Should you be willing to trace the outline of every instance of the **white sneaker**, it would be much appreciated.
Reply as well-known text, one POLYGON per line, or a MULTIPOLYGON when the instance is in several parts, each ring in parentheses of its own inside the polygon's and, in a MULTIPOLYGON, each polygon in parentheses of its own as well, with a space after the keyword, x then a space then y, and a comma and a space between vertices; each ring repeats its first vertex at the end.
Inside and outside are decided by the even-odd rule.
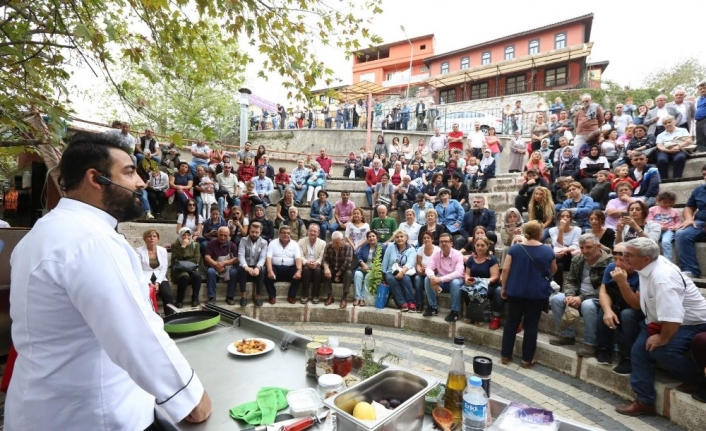
POLYGON ((149 219, 154 219, 154 217, 149 210, 148 212, 147 210, 146 214, 146 218, 149 219))
POLYGON ((174 194, 172 195, 168 198, 168 204, 173 204, 175 199, 175 195, 174 194))
POLYGON ((687 271, 683 271, 682 273, 683 275, 688 277, 690 278, 694 278, 694 276, 692 272, 687 271))

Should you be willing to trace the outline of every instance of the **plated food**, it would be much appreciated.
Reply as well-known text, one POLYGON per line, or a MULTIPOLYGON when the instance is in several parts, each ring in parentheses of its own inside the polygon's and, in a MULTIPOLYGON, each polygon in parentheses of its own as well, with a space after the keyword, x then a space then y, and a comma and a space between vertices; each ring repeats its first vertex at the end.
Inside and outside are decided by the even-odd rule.
POLYGON ((237 356, 254 356, 266 353, 273 349, 275 344, 273 341, 263 338, 244 338, 228 344, 228 352, 237 356))

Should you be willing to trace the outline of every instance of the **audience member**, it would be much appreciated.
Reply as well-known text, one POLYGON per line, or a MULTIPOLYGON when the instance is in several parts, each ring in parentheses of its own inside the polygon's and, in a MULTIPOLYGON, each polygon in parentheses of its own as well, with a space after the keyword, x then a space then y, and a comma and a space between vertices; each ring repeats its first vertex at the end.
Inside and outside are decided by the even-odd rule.
POLYGON ((475 191, 485 191, 487 184, 488 180, 494 178, 496 174, 497 167, 494 159, 491 155, 490 149, 484 149, 483 152, 483 157, 480 162, 478 177, 480 181, 477 185, 475 191))
POLYGON ((190 151, 192 156, 192 161, 189 165, 190 170, 192 176, 196 176, 196 168, 201 165, 205 170, 208 166, 210 148, 206 144, 206 140, 201 140, 196 143, 192 144, 190 151))
POLYGON ((191 190, 194 184, 193 176, 189 171, 189 164, 185 162, 179 162, 177 172, 173 173, 169 178, 169 188, 165 194, 168 199, 169 204, 173 203, 176 199, 176 207, 177 213, 181 213, 184 209, 186 202, 193 197, 191 190))
POLYGON ((292 171, 291 180, 291 185, 294 195, 294 200, 296 205, 301 205, 304 201, 305 195, 306 197, 308 187, 307 182, 310 174, 309 170, 304 167, 304 160, 300 159, 297 162, 297 167, 292 171))
POLYGON ((625 243, 617 243, 612 252, 614 261, 606 267, 599 293, 599 301, 601 308, 598 315, 596 335, 597 348, 596 357, 598 363, 608 365, 612 364, 615 331, 620 332, 619 351, 620 359, 618 365, 612 369, 617 375, 629 375, 632 370, 630 359, 630 353, 633 345, 640 331, 639 324, 645 317, 640 308, 639 285, 639 276, 623 256, 626 249, 625 243))
MULTIPOLYGON (((372 161, 372 168, 367 171, 365 179, 367 185, 366 190, 366 195, 368 206, 373 207, 373 195, 375 191, 376 185, 382 181, 382 176, 387 173, 382 168, 380 160, 376 159, 372 161)), ((389 174, 388 177, 389 180, 389 174)))
POLYGON ((602 170, 597 173, 595 178, 596 182, 591 189, 588 195, 594 202, 594 208, 604 209, 609 201, 611 192, 610 185, 610 172, 607 170, 602 170))
POLYGON ((458 320, 460 311, 460 293, 464 274, 463 257, 459 251, 453 249, 453 239, 450 233, 442 233, 439 240, 440 251, 432 255, 429 265, 425 269, 426 276, 425 283, 425 290, 428 302, 428 306, 423 315, 425 317, 430 317, 438 315, 437 298, 437 294, 444 292, 451 294, 451 310, 445 319, 446 322, 453 323, 458 320))
POLYGON ((196 212, 196 201, 192 199, 187 199, 183 212, 178 215, 176 230, 177 234, 183 227, 188 227, 193 235, 193 239, 195 240, 202 236, 203 218, 200 214, 196 212))
POLYGON ((260 223, 262 227, 261 232, 262 237, 269 242, 274 238, 275 231, 273 222, 265 217, 265 208, 259 205, 254 207, 254 213, 251 222, 255 222, 256 221, 260 223))
POLYGON ((405 231, 401 229, 395 231, 393 235, 393 242, 386 247, 382 263, 382 272, 385 280, 390 288, 390 292, 401 312, 405 312, 409 311, 413 312, 417 311, 415 300, 415 295, 412 283, 412 278, 416 272, 416 251, 414 247, 409 245, 409 237, 405 231))
POLYGON ((218 203, 221 214, 224 214, 225 208, 229 207, 233 205, 240 206, 240 200, 238 197, 238 179, 235 174, 232 173, 232 166, 229 164, 223 164, 223 172, 216 175, 216 181, 219 185, 218 190, 216 193, 218 203))
MULTIPOLYGON (((675 244, 677 253, 679 257, 679 264, 684 274, 690 277, 697 278, 701 277, 701 269, 698 262, 696 254, 696 242, 706 241, 706 184, 702 184, 695 188, 691 193, 686 203, 683 213, 683 220, 675 235, 675 244)), ((706 164, 701 169, 701 174, 704 180, 706 180, 706 164)), ((706 94, 706 84, 700 87, 700 91, 703 87, 706 94)), ((706 99, 706 95, 701 98, 706 99)))
POLYGON ((514 133, 514 137, 511 141, 510 146, 509 160, 508 171, 510 173, 520 172, 523 168, 525 155, 527 151, 527 147, 522 137, 520 136, 521 132, 517 129, 514 133))
MULTIPOLYGON (((500 269, 498 260, 490 251, 492 243, 489 239, 485 237, 475 239, 473 253, 469 256, 465 263, 464 290, 463 297, 470 302, 470 297, 467 288, 471 289, 478 284, 487 286, 486 296, 487 300, 491 302, 491 310, 493 317, 489 325, 489 329, 494 330, 498 330, 501 324, 500 319, 505 303, 501 296, 500 275, 500 269)), ((472 317, 468 315, 468 319, 477 326, 482 326, 483 321, 473 321, 472 317)))
POLYGON ((656 137, 657 136, 665 131, 665 127, 664 120, 669 116, 670 116, 676 119, 676 123, 681 123, 682 115, 674 106, 667 106, 667 99, 666 95, 660 93, 655 99, 656 106, 647 113, 643 124, 648 127, 648 134, 656 137))
POLYGON ((658 224, 661 229, 661 235, 660 242, 662 246, 662 253, 668 260, 673 261, 673 251, 672 243, 674 240, 675 233, 679 228, 681 224, 681 218, 678 211, 674 207, 676 200, 676 193, 669 191, 663 191, 658 194, 656 201, 657 205, 649 209, 647 219, 650 222, 658 224))
POLYGON ((275 280, 280 281, 290 281, 290 285, 287 296, 287 300, 291 305, 296 302, 295 297, 301 280, 302 272, 302 267, 301 250, 298 244, 291 240, 291 231, 289 226, 283 225, 279 227, 279 237, 271 241, 268 247, 266 260, 267 276, 265 283, 269 298, 270 304, 275 304, 276 300, 275 280))
POLYGON ((550 301, 555 328, 559 335, 550 339, 550 344, 562 346, 575 344, 574 328, 572 323, 565 323, 566 319, 564 313, 567 306, 578 310, 584 321, 584 344, 577 352, 579 356, 592 357, 596 355, 596 333, 599 309, 598 294, 606 268, 613 260, 611 254, 602 249, 597 237, 591 233, 580 235, 578 241, 581 252, 571 260, 570 270, 563 288, 563 293, 558 293, 552 297, 550 301))
POLYGON ((192 270, 178 269, 176 264, 181 261, 188 261, 197 266, 201 259, 200 249, 197 243, 192 240, 192 230, 188 227, 183 227, 178 232, 178 238, 170 247, 172 262, 171 267, 170 280, 176 281, 177 287, 176 301, 175 306, 178 308, 182 308, 187 285, 191 284, 192 288, 191 306, 196 307, 199 303, 198 299, 202 281, 201 275, 197 267, 192 270))
POLYGON ((605 157, 601 155, 600 147, 596 145, 592 145, 590 148, 587 156, 581 159, 579 172, 580 176, 580 182, 588 194, 598 181, 597 178, 598 172, 608 169, 610 169, 610 165, 605 157))
POLYGON ((528 169, 526 173, 526 178, 515 199, 515 207, 521 212, 528 210, 528 205, 532 195, 537 187, 549 188, 549 184, 546 179, 540 176, 538 171, 535 169, 528 169))
POLYGON ((592 210, 588 219, 590 226, 590 231, 586 230, 597 237, 601 245, 606 248, 612 250, 615 242, 615 231, 606 227, 605 224, 606 220, 604 212, 600 210, 592 210))
POLYGON ((501 362, 508 365, 512 360, 518 326, 523 322, 524 330, 521 367, 530 368, 536 363, 535 354, 539 323, 542 311, 546 309, 548 300, 553 291, 550 283, 552 276, 558 271, 555 257, 551 250, 540 241, 542 237, 542 225, 536 221, 530 221, 524 225, 525 239, 522 243, 511 246, 504 261, 501 277, 502 290, 500 296, 508 302, 508 316, 503 333, 501 355, 501 362))
POLYGON ((286 225, 290 227, 291 236, 291 240, 296 242, 305 237, 306 236, 307 228, 306 223, 299 217, 298 208, 294 206, 289 208, 288 217, 280 225, 286 225))
POLYGON ((368 292, 367 286, 370 273, 370 269, 375 259, 380 259, 381 263, 386 247, 378 242, 378 234, 374 231, 370 231, 366 233, 366 242, 357 249, 356 258, 357 267, 354 274, 355 296, 354 306, 365 306, 365 297, 368 292))
POLYGON ((628 416, 654 415, 656 395, 654 387, 655 372, 657 365, 684 383, 679 388, 690 393, 705 382, 704 370, 697 369, 696 364, 687 354, 695 335, 706 331, 706 301, 690 278, 683 276, 679 268, 661 255, 658 244, 646 238, 638 238, 628 242, 623 256, 639 274, 640 294, 640 304, 646 319, 640 323, 640 332, 631 350, 632 371, 630 375, 631 386, 637 397, 632 403, 616 407, 617 412, 628 416), (685 286, 682 290, 676 286, 685 286))
POLYGON ((626 242, 637 237, 649 238, 659 245, 659 241, 661 234, 661 226, 657 223, 648 220, 648 208, 645 201, 637 200, 630 203, 627 211, 628 215, 621 215, 616 227, 616 242, 626 242))
POLYGON ((587 142, 588 136, 593 132, 599 131, 604 122, 604 118, 603 111, 600 105, 592 102, 592 97, 589 93, 581 96, 582 102, 582 107, 574 114, 575 132, 576 135, 573 143, 574 151, 573 155, 578 158, 581 147, 587 142))
POLYGON ((537 186, 531 196, 528 206, 528 215, 529 221, 535 220, 541 223, 545 232, 553 225, 554 221, 555 207, 550 191, 542 186, 537 186))
POLYGON ((576 180, 579 176, 579 169, 580 163, 577 157, 575 157, 571 148, 570 147, 559 148, 559 157, 557 163, 554 164, 554 178, 565 177, 570 177, 576 180))
POLYGON ((266 176, 266 169, 261 166, 258 169, 258 175, 251 180, 255 186, 255 191, 265 207, 271 205, 270 197, 274 191, 274 185, 271 179, 266 176))
POLYGON ((326 149, 321 147, 320 151, 320 155, 316 159, 316 161, 329 179, 331 175, 331 168, 333 165, 333 161, 331 157, 326 154, 326 149))
POLYGON ((263 305, 260 295, 264 286, 265 272, 265 265, 268 245, 266 240, 260 236, 262 227, 258 221, 248 226, 248 234, 243 237, 239 242, 238 251, 238 262, 240 266, 238 273, 238 281, 241 293, 240 306, 244 308, 247 304, 246 284, 249 280, 254 283, 253 290, 253 299, 255 306, 259 307, 263 305))
POLYGON ((395 219, 391 217, 388 217, 388 208, 384 205, 379 205, 377 208, 378 217, 373 218, 369 228, 378 234, 378 240, 382 243, 386 243, 391 241, 393 232, 397 230, 398 225, 395 219))
POLYGON ((238 279, 238 254, 237 245, 230 241, 230 231, 225 225, 217 230, 217 237, 209 242, 206 248, 206 252, 203 257, 204 263, 206 267, 206 272, 208 295, 208 302, 215 305, 216 297, 216 283, 219 278, 227 282, 226 301, 227 305, 234 305, 235 286, 238 279))
POLYGON ((168 253, 166 248, 157 244, 160 239, 159 233, 154 229, 147 229, 143 234, 144 246, 139 247, 135 250, 140 260, 144 274, 150 287, 154 289, 156 294, 162 301, 165 314, 170 316, 174 311, 168 306, 173 304, 173 298, 171 286, 167 278, 167 271, 169 263, 168 253))
POLYGON ((667 116, 662 121, 665 130, 656 137, 657 149, 657 155, 656 160, 661 179, 669 179, 668 167, 671 165, 673 170, 673 178, 682 178, 687 156, 686 152, 687 148, 694 148, 692 138, 688 131, 684 128, 677 126, 675 118, 671 116, 667 116))
POLYGON ((308 189, 307 190, 307 198, 306 205, 310 206, 315 197, 319 198, 319 191, 325 190, 326 182, 326 173, 320 167, 317 162, 313 162, 311 166, 311 172, 307 180, 308 189))
POLYGON ((279 191, 280 196, 284 196, 284 190, 290 186, 291 180, 290 176, 287 172, 285 167, 279 167, 276 175, 274 181, 275 188, 279 191))
POLYGON ((555 205, 558 213, 561 210, 567 210, 571 212, 573 221, 575 225, 585 229, 589 228, 588 219, 589 213, 594 209, 593 200, 588 196, 582 193, 583 191, 583 186, 578 182, 571 182, 568 187, 568 198, 563 203, 555 205))
POLYGON ((151 209, 154 211, 154 216, 158 219, 162 219, 162 213, 167 201, 166 193, 169 188, 169 178, 167 174, 158 170, 151 170, 150 173, 146 191, 151 209))
POLYGON ((306 305, 312 293, 312 303, 317 305, 320 301, 320 296, 322 276, 322 266, 326 242, 319 237, 320 228, 318 224, 312 223, 309 227, 307 235, 299 240, 298 244, 301 250, 302 264, 302 275, 301 279, 302 293, 300 302, 306 305))
POLYGON ((464 220, 465 212, 458 202, 450 198, 451 194, 449 189, 443 187, 438 193, 439 202, 435 208, 439 218, 438 222, 446 227, 447 231, 453 235, 457 240, 461 234, 461 227, 464 220))
POLYGON ((403 231, 407 234, 408 238, 408 243, 416 249, 419 239, 419 232, 421 228, 420 224, 416 222, 415 212, 411 209, 408 209, 405 213, 405 222, 399 224, 399 229, 403 231))
POLYGON ((342 283, 343 291, 339 306, 339 308, 347 308, 347 298, 352 280, 352 275, 351 270, 353 263, 353 248, 344 241, 342 232, 337 231, 332 233, 332 241, 325 246, 323 261, 323 284, 324 290, 327 294, 327 298, 324 305, 329 305, 334 302, 334 298, 332 288, 332 282, 342 283))
POLYGON ((573 216, 570 210, 564 209, 558 212, 558 225, 549 229, 549 236, 551 239, 551 244, 554 250, 557 262, 557 266, 558 270, 553 278, 559 286, 563 287, 563 273, 566 268, 570 268, 571 261, 574 254, 578 253, 579 249, 579 238, 582 232, 581 228, 573 226, 573 216))
POLYGON ((365 243, 367 234, 370 230, 369 226, 365 221, 365 216, 363 210, 360 208, 354 208, 350 219, 347 224, 344 236, 346 240, 353 248, 355 252, 365 243))

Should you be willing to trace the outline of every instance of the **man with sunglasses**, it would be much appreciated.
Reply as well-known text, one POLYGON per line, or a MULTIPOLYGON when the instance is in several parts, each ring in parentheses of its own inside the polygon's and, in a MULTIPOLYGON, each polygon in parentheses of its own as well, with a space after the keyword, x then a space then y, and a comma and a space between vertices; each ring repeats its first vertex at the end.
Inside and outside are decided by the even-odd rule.
POLYGON ((630 358, 631 349, 640 331, 639 324, 645 317, 640 308, 639 283, 639 275, 623 256, 626 249, 625 243, 619 243, 614 246, 612 254, 614 262, 608 264, 605 270, 599 292, 599 301, 601 308, 598 315, 596 338, 597 345, 596 358, 598 363, 606 365, 612 364, 614 340, 616 331, 620 331, 620 357, 619 364, 613 368, 613 372, 619 375, 630 375, 632 368, 630 358))
POLYGON ((627 242, 623 258, 639 273, 640 289, 640 306, 646 317, 640 324, 640 332, 631 351, 632 372, 630 376, 630 384, 637 397, 631 403, 615 407, 618 413, 630 416, 654 415, 657 395, 654 386, 656 367, 659 366, 684 383, 676 387, 679 392, 693 393, 701 386, 706 385, 706 378, 703 372, 688 355, 693 339, 697 334, 706 332, 706 301, 690 278, 683 275, 678 267, 660 254, 660 246, 649 238, 637 238, 627 242))

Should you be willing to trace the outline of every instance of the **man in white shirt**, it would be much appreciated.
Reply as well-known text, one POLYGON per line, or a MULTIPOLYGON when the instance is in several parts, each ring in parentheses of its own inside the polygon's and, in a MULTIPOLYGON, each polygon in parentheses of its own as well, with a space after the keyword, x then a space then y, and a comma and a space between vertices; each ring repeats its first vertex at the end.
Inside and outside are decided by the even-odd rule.
POLYGON ((434 135, 430 139, 429 144, 431 152, 435 152, 444 151, 448 148, 448 140, 446 136, 440 135, 440 131, 438 127, 434 129, 434 135))
POLYGON ((275 304, 276 296, 275 281, 289 281, 291 282, 287 297, 288 302, 292 304, 296 303, 295 298, 301 280, 302 272, 302 266, 301 251, 299 245, 295 242, 291 240, 291 228, 287 225, 283 223, 279 229, 279 238, 271 241, 268 247, 266 261, 267 277, 265 281, 266 289, 268 293, 270 304, 275 304))
POLYGON ((206 170, 208 167, 209 156, 210 150, 206 143, 205 139, 198 142, 199 143, 192 144, 190 151, 192 156, 192 162, 189 164, 192 176, 197 177, 196 168, 201 165, 206 170))
POLYGON ((237 196, 238 184, 237 176, 232 171, 232 164, 223 164, 223 172, 216 175, 216 181, 219 185, 219 188, 216 192, 216 194, 221 213, 223 215, 226 204, 240 206, 240 200, 237 196))
POLYGON ((475 122, 474 127, 474 131, 469 132, 468 137, 469 148, 471 149, 474 155, 478 159, 483 158, 482 151, 486 144, 485 134, 480 129, 481 125, 479 122, 475 122))
POLYGON ((665 129, 662 121, 669 115, 673 116, 676 120, 677 125, 682 123, 682 114, 673 106, 666 106, 667 97, 662 94, 655 98, 655 107, 647 113, 643 124, 648 128, 648 134, 656 136, 662 133, 665 129))
POLYGON ((623 136, 628 125, 633 124, 632 116, 624 113, 624 104, 617 104, 615 107, 615 113, 613 119, 615 128, 617 132, 618 136, 623 136))
POLYGON ((654 388, 655 369, 658 365, 683 382, 677 389, 684 392, 692 392, 706 381, 703 371, 698 369, 694 361, 688 355, 692 341, 696 334, 706 331, 706 301, 689 277, 684 276, 678 267, 660 254, 660 246, 648 238, 637 238, 627 242, 623 257, 639 273, 640 289, 640 306, 647 319, 640 324, 641 331, 631 350, 632 372, 630 376, 631 387, 636 394, 636 400, 628 404, 616 407, 617 412, 628 416, 654 415, 656 395, 654 388))
POLYGON ((695 116, 695 107, 694 103, 685 99, 686 95, 685 90, 681 89, 677 89, 674 94, 674 101, 667 103, 667 108, 672 107, 676 109, 682 116, 680 122, 675 126, 690 131, 690 128, 695 116))
POLYGON ((138 430, 153 429, 155 401, 176 421, 202 422, 210 416, 211 403, 198 377, 163 328, 163 321, 153 310, 148 297, 148 281, 142 270, 141 261, 124 237, 116 232, 117 223, 132 220, 143 212, 138 195, 145 185, 135 171, 135 165, 114 135, 77 134, 64 152, 60 165, 61 184, 66 194, 55 209, 38 221, 15 249, 11 258, 11 298, 12 338, 18 354, 5 406, 5 427, 11 430, 138 430))
POLYGON ((320 301, 320 294, 322 278, 322 264, 326 242, 319 237, 320 229, 319 225, 315 223, 311 223, 308 228, 307 237, 300 239, 298 243, 301 252, 303 269, 301 282, 302 290, 302 296, 299 302, 306 304, 309 299, 310 287, 311 285, 312 303, 317 305, 320 301))

